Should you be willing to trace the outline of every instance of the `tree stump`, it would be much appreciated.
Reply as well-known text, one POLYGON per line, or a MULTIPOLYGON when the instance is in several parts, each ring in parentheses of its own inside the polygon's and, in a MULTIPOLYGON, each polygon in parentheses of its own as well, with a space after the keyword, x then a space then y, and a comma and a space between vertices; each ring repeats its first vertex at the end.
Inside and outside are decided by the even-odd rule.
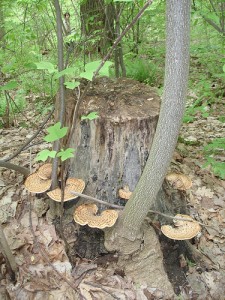
MULTIPOLYGON (((92 86, 82 103, 80 110, 80 116, 89 114, 91 112, 98 112, 99 117, 94 120, 77 120, 75 132, 71 141, 70 147, 75 148, 75 158, 71 159, 70 168, 70 175, 84 179, 86 183, 85 193, 91 196, 97 197, 111 203, 119 203, 120 199, 118 195, 118 190, 126 186, 131 191, 133 191, 140 177, 149 154, 157 123, 159 113, 160 99, 153 88, 133 80, 129 79, 122 79, 114 80, 107 78, 100 78, 93 82, 92 86)), ((71 103, 67 115, 71 114, 71 103)), ((75 102, 70 95, 70 103, 75 102)), ((72 119, 67 117, 67 122, 70 123, 72 119)))
MULTIPOLYGON (((85 194, 104 200, 110 203, 125 204, 118 194, 119 189, 126 187, 132 192, 135 188, 145 166, 152 144, 159 115, 160 99, 156 92, 153 88, 130 79, 122 79, 114 80, 107 78, 98 78, 92 85, 83 101, 79 111, 79 117, 76 122, 75 131, 71 140, 70 147, 75 148, 75 157, 70 160, 69 176, 81 178, 86 182, 85 194), (91 112, 98 112, 99 117, 94 120, 81 120, 81 115, 87 115, 91 112)), ((144 282, 150 287, 163 288, 169 300, 174 292, 163 267, 163 256, 157 236, 154 230, 144 225, 145 233, 136 243, 129 242, 129 251, 134 243, 135 251, 120 255, 118 266, 124 269, 125 273, 133 278, 136 283, 144 282), (144 249, 140 244, 144 238, 144 249), (155 276, 148 276, 150 271, 155 276)), ((79 247, 79 236, 73 247, 80 253, 85 250, 85 255, 89 252, 89 258, 96 257, 105 250, 100 247, 93 248, 93 242, 90 236, 95 235, 95 242, 102 242, 102 234, 95 232, 82 228, 82 243, 79 247), (92 241, 89 248, 88 240, 92 241)), ((75 102, 75 97, 71 91, 67 96, 67 126, 71 126, 72 118, 75 102)), ((166 211, 166 195, 162 188, 159 194, 160 202, 166 211)), ((106 247, 108 251, 116 251, 120 248, 118 244, 110 239, 114 248, 106 247)), ((105 231, 105 241, 109 247, 109 239, 105 231)), ((87 200, 81 197, 81 201, 87 202, 87 200)))

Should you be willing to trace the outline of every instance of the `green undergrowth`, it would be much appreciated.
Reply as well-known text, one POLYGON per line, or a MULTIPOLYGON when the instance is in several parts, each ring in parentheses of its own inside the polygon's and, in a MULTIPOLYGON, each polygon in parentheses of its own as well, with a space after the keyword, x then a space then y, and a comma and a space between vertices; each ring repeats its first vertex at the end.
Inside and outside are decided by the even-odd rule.
POLYGON ((15 94, 15 96, 8 97, 6 100, 6 95, 2 92, 0 95, 0 116, 1 118, 0 123, 0 127, 4 127, 4 124, 6 121, 7 118, 9 123, 10 123, 12 119, 16 117, 19 113, 23 112, 27 104, 25 96, 26 94, 24 90, 23 89, 19 89, 15 94))
POLYGON ((216 138, 210 143, 204 147, 204 155, 206 162, 204 165, 204 167, 208 166, 210 165, 214 174, 222 179, 225 179, 225 163, 224 161, 225 157, 224 152, 225 154, 225 138, 216 138))

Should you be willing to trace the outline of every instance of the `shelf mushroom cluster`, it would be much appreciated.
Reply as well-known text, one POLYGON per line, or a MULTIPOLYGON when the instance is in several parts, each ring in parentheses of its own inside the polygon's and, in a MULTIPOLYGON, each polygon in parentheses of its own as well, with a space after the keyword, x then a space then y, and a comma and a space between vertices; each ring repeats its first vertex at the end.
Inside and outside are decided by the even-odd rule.
POLYGON ((27 190, 32 193, 41 193, 45 192, 50 189, 51 185, 51 173, 52 168, 51 164, 45 164, 41 166, 38 171, 33 173, 27 177, 24 184, 27 190))
MULTIPOLYGON (((47 163, 43 165, 38 169, 38 170, 27 177, 24 184, 27 190, 32 193, 41 193, 45 192, 50 189, 51 185, 52 164, 48 163, 47 163)), ((68 178, 66 182, 66 184, 64 192, 64 202, 67 201, 77 198, 78 197, 71 193, 71 191, 82 193, 85 187, 85 183, 82 179, 72 178, 68 178)), ((47 195, 53 200, 59 202, 61 201, 61 188, 57 188, 53 190, 48 192, 47 195)), ((59 174, 59 170, 58 168, 58 172, 59 174)))
POLYGON ((75 209, 74 216, 74 218, 75 222, 81 225, 87 225, 92 228, 96 228, 103 229, 107 227, 112 227, 115 223, 118 217, 118 212, 115 210, 109 209, 111 210, 105 210, 99 215, 97 215, 98 209, 97 205, 96 205, 92 203, 87 203, 89 204, 83 204, 79 206, 75 209))
MULTIPOLYGON (((98 208, 94 203, 90 203, 80 205, 76 208, 74 214, 74 218, 75 222, 81 225, 88 225, 89 227, 103 229, 107 227, 112 227, 115 223, 118 217, 118 212, 115 210, 104 210, 101 214, 97 214, 98 212, 98 208)), ((41 166, 38 170, 27 177, 24 184, 26 188, 29 192, 36 193, 42 193, 47 191, 50 189, 51 185, 52 165, 48 163, 41 166)), ((82 193, 85 187, 85 183, 82 179, 74 178, 68 178, 66 181, 66 185, 64 191, 64 202, 77 198, 78 196, 74 195, 72 192, 82 193)), ((62 193, 60 188, 57 188, 46 193, 53 200, 57 202, 61 202, 61 197, 62 193)))
POLYGON ((181 190, 185 190, 183 191, 190 189, 192 185, 192 181, 191 180, 187 175, 179 173, 178 173, 173 172, 166 175, 166 180, 176 189, 181 190))
POLYGON ((132 192, 130 191, 128 186, 124 186, 124 188, 120 189, 119 188, 118 194, 120 198, 125 200, 129 200, 132 194, 132 192))
POLYGON ((178 240, 186 240, 191 239, 197 235, 201 230, 201 227, 199 223, 190 217, 191 216, 181 214, 177 214, 173 220, 175 228, 169 225, 165 225, 161 226, 161 230, 164 235, 171 239, 178 240))

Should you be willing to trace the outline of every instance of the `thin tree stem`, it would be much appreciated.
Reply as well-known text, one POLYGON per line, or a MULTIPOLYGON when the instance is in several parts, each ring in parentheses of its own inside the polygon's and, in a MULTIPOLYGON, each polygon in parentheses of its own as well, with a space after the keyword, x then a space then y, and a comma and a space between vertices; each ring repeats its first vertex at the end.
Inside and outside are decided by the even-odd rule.
POLYGON ((15 273, 16 273, 18 268, 14 257, 8 243, 4 233, 3 228, 0 221, 0 250, 7 261, 8 266, 10 269, 11 277, 15 277, 15 273))
POLYGON ((165 68, 164 91, 157 127, 149 157, 141 177, 130 199, 125 207, 123 217, 123 228, 120 234, 132 241, 135 240, 143 222, 150 208, 157 205, 157 194, 162 185, 164 179, 174 151, 177 141, 185 107, 186 94, 189 69, 190 11, 191 2, 186 0, 167 0, 166 15, 167 15, 166 46, 166 63, 165 68))
MULTIPOLYGON (((63 47, 63 41, 62 24, 61 11, 60 7, 59 2, 58 0, 54 0, 54 4, 56 13, 57 33, 57 39, 58 61, 58 70, 59 72, 63 70, 64 68, 63 47)), ((62 127, 64 123, 65 113, 65 91, 64 80, 64 76, 59 77, 59 102, 60 106, 59 113, 59 121, 61 124, 62 127)), ((58 185, 57 180, 58 160, 57 156, 53 161, 52 176, 52 188, 54 189, 58 185)), ((53 148, 53 150, 57 152, 60 150, 60 141, 58 140, 54 143, 53 148)))

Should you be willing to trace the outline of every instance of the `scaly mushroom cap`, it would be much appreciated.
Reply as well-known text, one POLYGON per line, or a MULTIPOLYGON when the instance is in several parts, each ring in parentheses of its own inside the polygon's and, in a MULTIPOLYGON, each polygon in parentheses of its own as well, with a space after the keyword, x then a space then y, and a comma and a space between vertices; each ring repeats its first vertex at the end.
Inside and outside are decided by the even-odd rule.
POLYGON ((132 194, 132 192, 130 191, 128 186, 126 186, 122 189, 119 189, 118 193, 120 198, 127 200, 129 200, 132 194))
MULTIPOLYGON (((59 188, 57 188, 47 193, 48 196, 53 200, 59 202, 61 202, 61 189, 59 188)), ((64 190, 64 202, 77 198, 75 197, 78 197, 70 193, 69 187, 66 186, 64 190)))
POLYGON ((76 208, 74 214, 74 218, 75 222, 81 225, 87 225, 92 228, 97 228, 102 229, 108 227, 112 227, 115 223, 118 217, 118 212, 114 210, 107 210, 103 211, 100 215, 96 215, 98 208, 95 204, 91 204, 90 203, 86 204, 83 204, 76 208))
POLYGON ((178 220, 174 219, 174 222, 176 227, 173 227, 169 225, 165 225, 161 226, 161 230, 164 235, 171 239, 178 240, 184 240, 191 239, 197 235, 201 230, 201 227, 198 222, 193 219, 189 216, 187 215, 177 214, 175 217, 179 218, 190 219, 190 221, 182 220, 178 220))
POLYGON ((189 189, 192 185, 192 183, 191 179, 187 176, 183 174, 175 173, 169 173, 166 177, 166 178, 174 188, 181 190, 185 190, 189 189))
MULTIPOLYGON (((64 191, 64 202, 74 199, 76 199, 78 196, 75 195, 70 192, 71 191, 82 193, 85 187, 85 183, 82 179, 72 178, 68 178, 66 182, 66 185, 64 191)), ((53 200, 59 202, 61 202, 61 189, 59 188, 57 188, 47 193, 48 196, 53 200)))
MULTIPOLYGON (((46 180, 47 179, 51 179, 52 171, 52 165, 51 163, 47 163, 43 165, 37 170, 37 172, 38 176, 42 179, 46 180)), ((57 173, 59 174, 60 169, 58 167, 58 171, 57 173)))
POLYGON ((27 177, 24 184, 26 188, 29 192, 36 193, 42 193, 48 190, 51 186, 51 179, 44 180, 39 177, 37 173, 38 172, 35 172, 27 177))
MULTIPOLYGON (((82 193, 85 187, 85 183, 82 179, 74 178, 68 178, 66 182, 66 187, 68 187, 68 189, 75 192, 82 193)), ((74 196, 74 198, 76 198, 79 196, 74 196)))

